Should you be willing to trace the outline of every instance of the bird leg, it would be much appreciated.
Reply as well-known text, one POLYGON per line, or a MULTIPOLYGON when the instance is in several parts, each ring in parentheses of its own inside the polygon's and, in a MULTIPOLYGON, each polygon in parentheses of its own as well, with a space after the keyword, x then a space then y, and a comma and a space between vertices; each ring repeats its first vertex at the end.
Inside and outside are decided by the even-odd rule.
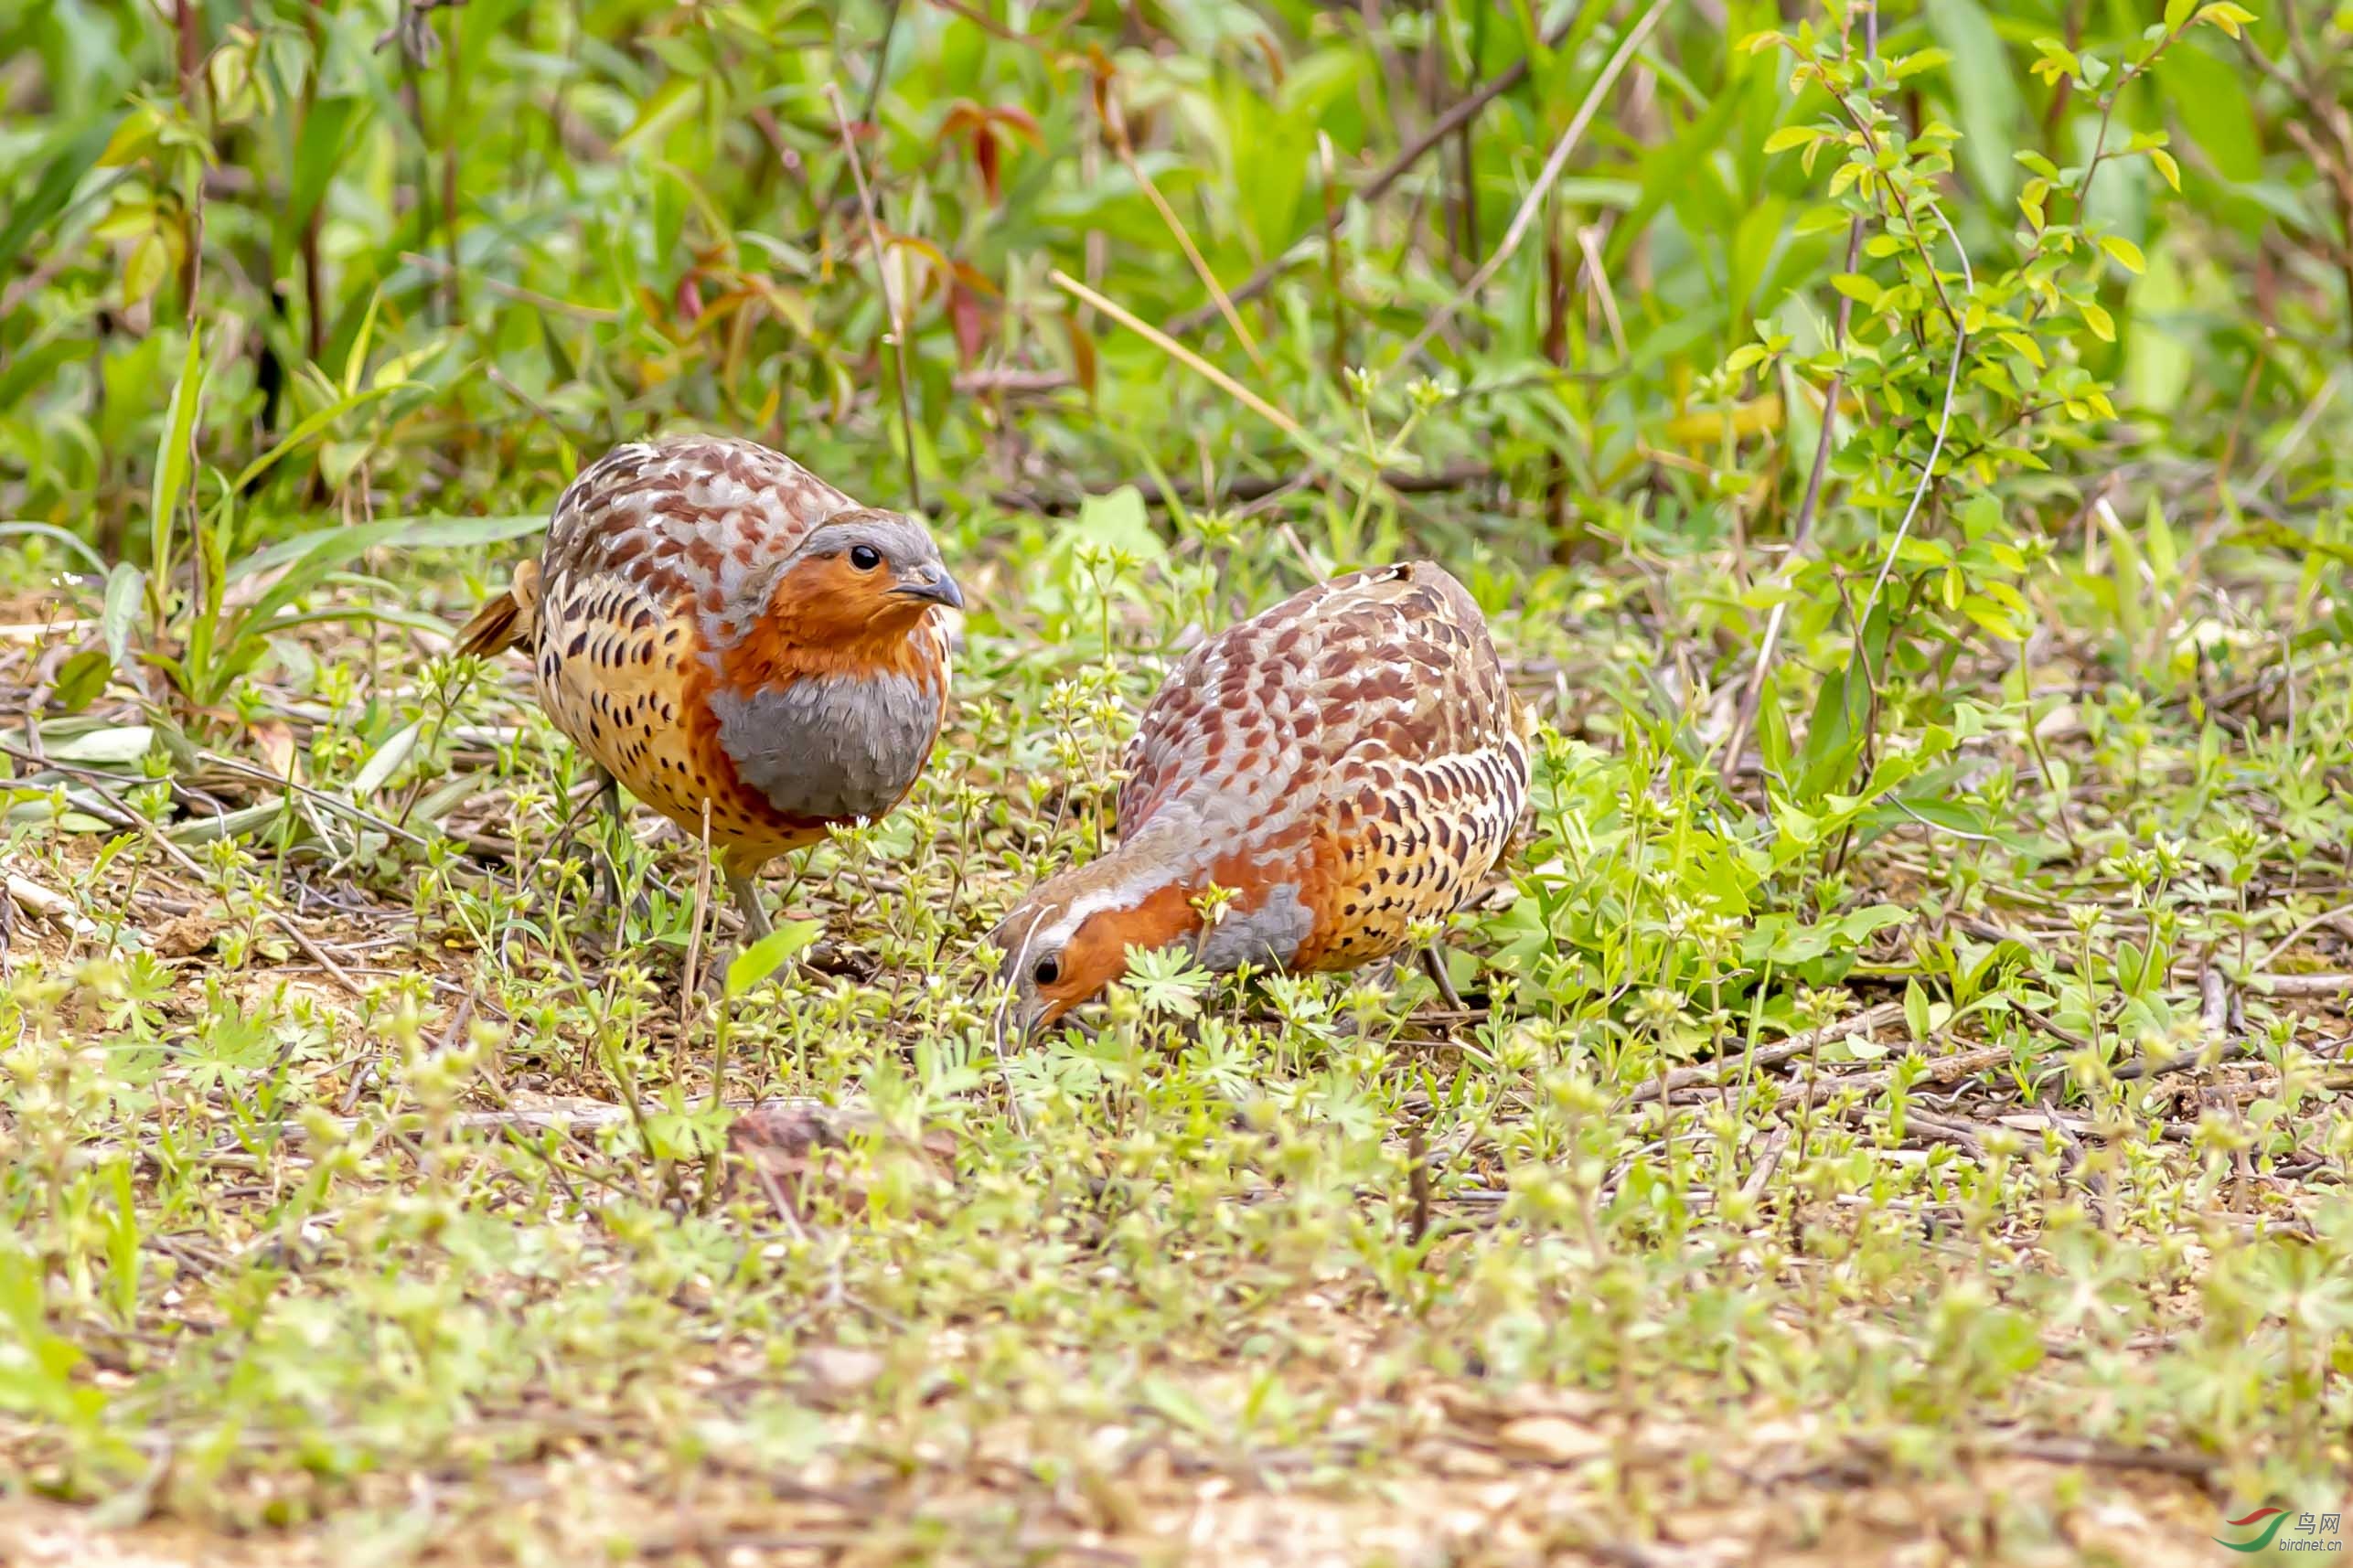
POLYGON ((719 861, 731 899, 737 907, 743 926, 738 941, 719 944, 709 965, 703 970, 698 988, 707 999, 716 999, 725 993, 725 977, 734 959, 772 933, 773 927, 763 904, 755 879, 749 873, 726 866, 723 854, 719 861))
POLYGON ((623 900, 617 848, 619 837, 626 834, 626 825, 617 777, 599 764, 594 769, 598 784, 597 799, 605 816, 610 837, 601 858, 600 873, 606 902, 617 910, 621 909, 623 900))
POLYGON ((1420 958, 1422 965, 1450 1009, 1458 1012, 1464 1010, 1464 1004, 1451 980, 1447 967, 1445 952, 1441 942, 1434 940, 1421 949, 1420 958))
POLYGON ((730 869, 726 874, 726 881, 731 897, 738 906, 747 939, 755 943, 770 934, 772 928, 762 903, 755 881, 747 874, 730 869))

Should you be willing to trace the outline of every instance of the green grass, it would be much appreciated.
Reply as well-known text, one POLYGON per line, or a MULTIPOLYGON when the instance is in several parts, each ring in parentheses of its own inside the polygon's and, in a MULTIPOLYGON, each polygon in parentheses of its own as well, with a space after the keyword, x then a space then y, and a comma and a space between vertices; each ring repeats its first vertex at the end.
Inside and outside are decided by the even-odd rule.
POLYGON ((2345 153, 2309 133, 2347 95, 2334 18, 2021 0, 1782 16, 1778 6, 842 5, 192 4, 181 32, 146 8, 46 0, 0 27, 0 661, 8 949, 0 1020, 0 1561, 92 1563, 2209 1563, 2256 1508, 2341 1513, 2353 1465, 2353 683, 2346 679, 2345 153), (769 438, 863 499, 925 511, 970 600, 952 723, 907 807, 778 869, 796 962, 752 980, 692 846, 642 813, 621 850, 626 919, 594 900, 599 834, 566 835, 587 770, 531 706, 519 666, 455 660, 448 643, 583 460, 651 428, 714 428, 769 438), (1216 980, 1157 956, 1075 1029, 999 1052, 984 933, 1034 880, 1101 847, 1133 717, 1182 647, 1322 574, 1423 553, 1469 583, 1545 732, 1524 842, 1449 936, 1461 1012, 1420 976, 1216 980), (1503 80, 1467 132, 1409 156, 1473 82, 1503 80))
MULTIPOLYGON (((1524 866, 1461 947, 1491 955, 1469 1017, 1437 1013, 1426 981, 1214 986, 1165 965, 1107 1006, 1099 1027, 994 1061, 978 940, 1038 866, 1088 850, 1118 726, 1174 627, 1124 607, 1111 648, 1049 644, 1011 602, 974 618, 957 724, 906 812, 811 853, 789 908, 825 925, 818 965, 681 1018, 677 976, 695 919, 696 852, 644 819, 626 864, 651 907, 618 946, 583 912, 587 868, 551 853, 579 766, 504 672, 477 685, 380 647, 372 716, 321 717, 297 747, 308 787, 434 843, 293 802, 255 843, 167 854, 141 834, 28 832, 11 866, 101 928, 78 941, 24 915, 10 978, 10 1179, 8 1444, 27 1490, 238 1531, 530 1559, 854 1538, 882 1561, 1006 1561, 1094 1546, 1146 1560, 1183 1520, 1245 1515, 1266 1490, 1419 1541, 1533 1465, 1560 1465, 1529 1537, 1573 1547, 1667 1541, 1693 1516, 1794 1551, 1900 1501, 1888 1543, 1959 1531, 1994 1554, 2103 1551, 2091 1499, 2134 1499, 2161 1539, 2190 1539, 2230 1499, 2320 1497, 2342 1471, 2352 1231, 2340 976, 2320 999, 2271 999, 2266 977, 2341 968, 2343 882, 2341 809, 2316 786, 2353 752, 2345 691, 2306 690, 2293 735, 2215 755, 2214 735, 2112 691, 2046 735, 2046 758, 2074 770, 2080 859, 2065 860, 2048 797, 2010 803, 2005 843, 1896 830, 1849 858, 1842 903, 1892 903, 1820 984, 1749 984, 1760 923, 1714 913, 1752 853, 1707 827, 1707 774, 1644 739, 1655 718, 1581 696, 1547 717, 1622 744, 1551 741, 1524 866), (403 765, 355 795, 381 728, 425 724, 403 765), (1957 1501, 1922 1488, 1955 1467, 1980 1486, 1957 1501), (470 784, 438 820, 413 807, 470 784)), ((1517 667, 1607 656, 1606 616, 1563 640, 1541 585, 1502 629, 1517 667)), ((2020 706, 1991 688, 1972 752, 2005 780, 2030 767, 2020 706)), ((321 644, 315 679, 363 684, 358 645, 321 644)))

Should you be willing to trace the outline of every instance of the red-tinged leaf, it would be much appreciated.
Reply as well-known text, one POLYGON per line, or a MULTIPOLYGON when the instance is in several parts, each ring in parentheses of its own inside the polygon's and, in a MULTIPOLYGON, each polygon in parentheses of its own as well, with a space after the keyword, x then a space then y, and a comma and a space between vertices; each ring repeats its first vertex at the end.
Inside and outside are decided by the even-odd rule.
POLYGON ((1001 291, 991 279, 968 263, 953 260, 950 263, 952 278, 955 282, 986 298, 994 299, 1001 297, 1001 291))
MULTIPOLYGON (((700 317, 694 323, 694 332, 715 338, 721 333, 729 331, 730 317, 743 318, 733 329, 737 338, 756 321, 748 308, 755 296, 748 290, 732 290, 704 301, 700 317)), ((730 347, 731 355, 741 351, 739 347, 730 347)))
POLYGON ((960 279, 951 285, 948 296, 948 312, 957 350, 959 368, 968 368, 976 360, 984 346, 990 328, 990 312, 983 300, 962 283, 960 279))
POLYGON ((1037 120, 1029 111, 1017 105, 1000 105, 986 112, 989 122, 1016 134, 1034 146, 1043 147, 1043 138, 1037 120))
POLYGON ((1272 86, 1278 91, 1284 84, 1285 77, 1284 60, 1274 38, 1264 31, 1254 36, 1253 41, 1265 58, 1272 80, 1272 86))
POLYGON ((1115 69, 1097 43, 1089 42, 1086 62, 1091 77, 1090 86, 1097 122, 1108 124, 1112 112, 1108 99, 1108 89, 1115 69))
POLYGON ((695 272, 690 272, 681 276, 674 293, 674 307, 679 319, 690 323, 696 322, 701 317, 704 308, 695 272))
POLYGON ((985 123, 974 127, 971 137, 974 159, 981 176, 989 203, 996 205, 1001 202, 999 143, 996 136, 985 123))
POLYGON ((668 311, 667 304, 652 288, 641 283, 634 285, 633 291, 639 305, 650 325, 658 331, 668 336, 669 331, 668 320, 668 311))

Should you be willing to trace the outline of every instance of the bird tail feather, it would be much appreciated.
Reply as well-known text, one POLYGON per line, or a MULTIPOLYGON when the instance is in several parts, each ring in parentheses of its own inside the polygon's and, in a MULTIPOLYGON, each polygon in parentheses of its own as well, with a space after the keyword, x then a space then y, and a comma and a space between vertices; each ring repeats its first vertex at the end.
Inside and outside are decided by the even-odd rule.
POLYGON ((518 570, 511 588, 487 601, 461 631, 457 646, 461 653, 484 657, 495 656, 528 638, 533 628, 538 594, 538 569, 536 563, 526 561, 518 570))
POLYGON ((457 645, 460 653, 487 657, 502 652, 518 642, 520 632, 521 610, 511 592, 503 592, 487 603, 464 627, 457 645))

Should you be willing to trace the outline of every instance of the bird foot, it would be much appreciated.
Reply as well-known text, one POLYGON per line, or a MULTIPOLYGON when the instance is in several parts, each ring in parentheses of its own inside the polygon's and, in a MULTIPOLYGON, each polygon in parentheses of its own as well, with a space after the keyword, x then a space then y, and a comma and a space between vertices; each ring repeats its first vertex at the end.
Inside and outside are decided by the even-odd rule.
POLYGON ((1447 966, 1445 951, 1441 945, 1434 942, 1422 949, 1420 959, 1423 967, 1450 1010, 1460 1012, 1464 1010, 1464 1004, 1451 979, 1447 966))

